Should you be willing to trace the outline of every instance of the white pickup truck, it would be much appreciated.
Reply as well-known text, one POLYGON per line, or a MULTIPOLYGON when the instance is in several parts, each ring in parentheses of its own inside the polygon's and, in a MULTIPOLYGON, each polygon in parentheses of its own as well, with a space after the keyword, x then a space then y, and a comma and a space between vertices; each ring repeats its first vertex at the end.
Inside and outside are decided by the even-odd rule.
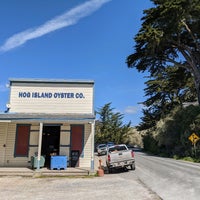
POLYGON ((126 168, 130 166, 131 169, 134 170, 135 170, 135 164, 134 153, 131 149, 130 151, 125 144, 121 144, 119 145, 115 145, 108 148, 106 160, 107 167, 109 172, 113 171, 111 170, 113 169, 122 168, 126 168))

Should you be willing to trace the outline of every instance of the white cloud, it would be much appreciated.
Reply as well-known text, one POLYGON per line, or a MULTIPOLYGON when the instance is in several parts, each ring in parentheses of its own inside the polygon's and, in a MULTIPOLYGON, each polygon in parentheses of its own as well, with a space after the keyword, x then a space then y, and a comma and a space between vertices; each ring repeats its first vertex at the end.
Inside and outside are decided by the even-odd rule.
POLYGON ((112 0, 90 0, 80 5, 75 7, 61 15, 56 17, 51 20, 48 21, 42 25, 38 27, 29 29, 22 32, 18 33, 7 39, 5 43, 1 46, 0 45, 0 50, 1 52, 5 52, 17 47, 21 46, 29 40, 37 38, 49 33, 68 26, 76 24, 82 18, 87 16, 91 14, 97 10, 104 4, 112 0))
POLYGON ((126 107, 124 112, 127 114, 135 114, 139 112, 140 110, 141 112, 141 106, 128 106, 126 107))

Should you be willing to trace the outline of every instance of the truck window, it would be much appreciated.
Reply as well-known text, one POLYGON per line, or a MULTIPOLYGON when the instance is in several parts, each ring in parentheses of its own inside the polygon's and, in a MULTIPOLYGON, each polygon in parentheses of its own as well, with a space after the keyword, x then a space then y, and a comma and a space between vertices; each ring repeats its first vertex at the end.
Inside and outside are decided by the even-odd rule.
POLYGON ((125 146, 115 146, 111 148, 109 148, 109 152, 120 151, 127 150, 125 146))

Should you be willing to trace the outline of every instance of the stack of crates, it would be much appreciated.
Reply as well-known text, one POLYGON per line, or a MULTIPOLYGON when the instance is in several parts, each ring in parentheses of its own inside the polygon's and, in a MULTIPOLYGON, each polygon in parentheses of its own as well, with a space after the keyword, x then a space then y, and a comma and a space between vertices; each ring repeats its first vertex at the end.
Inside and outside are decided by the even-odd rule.
POLYGON ((67 156, 51 156, 50 167, 51 170, 56 169, 54 170, 58 170, 65 169, 63 170, 67 169, 67 156))

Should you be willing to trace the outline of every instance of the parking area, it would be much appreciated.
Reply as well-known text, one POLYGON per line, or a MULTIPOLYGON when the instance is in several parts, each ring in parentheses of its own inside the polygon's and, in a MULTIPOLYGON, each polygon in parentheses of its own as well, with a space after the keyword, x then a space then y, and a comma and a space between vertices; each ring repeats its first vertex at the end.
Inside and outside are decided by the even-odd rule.
MULTIPOLYGON (((125 200, 156 200, 160 198, 145 186, 139 179, 135 171, 129 170, 125 172, 120 172, 109 174, 105 172, 104 176, 100 177, 94 176, 86 176, 82 177, 74 175, 75 176, 57 176, 55 172, 49 177, 28 177, 19 175, 17 176, 0 176, 0 189, 1 199, 8 200, 51 200, 61 200, 65 199, 76 200, 100 200, 105 199, 114 200, 118 199, 125 200)), ((105 156, 99 156, 95 155, 95 169, 97 170, 99 166, 99 160, 104 169, 106 167, 105 156)))
POLYGON ((107 174, 102 177, 78 178, 55 177, 51 178, 35 178, 15 176, 9 177, 0 177, 0 189, 1 199, 8 200, 51 200, 61 200, 65 199, 76 200, 100 200, 105 199, 114 200, 118 199, 125 200, 132 200, 136 199, 143 200, 158 199, 155 194, 150 191, 138 180, 136 175, 131 172, 127 172, 122 175, 120 174, 107 174), (124 175, 129 177, 130 178, 123 177, 124 175))

